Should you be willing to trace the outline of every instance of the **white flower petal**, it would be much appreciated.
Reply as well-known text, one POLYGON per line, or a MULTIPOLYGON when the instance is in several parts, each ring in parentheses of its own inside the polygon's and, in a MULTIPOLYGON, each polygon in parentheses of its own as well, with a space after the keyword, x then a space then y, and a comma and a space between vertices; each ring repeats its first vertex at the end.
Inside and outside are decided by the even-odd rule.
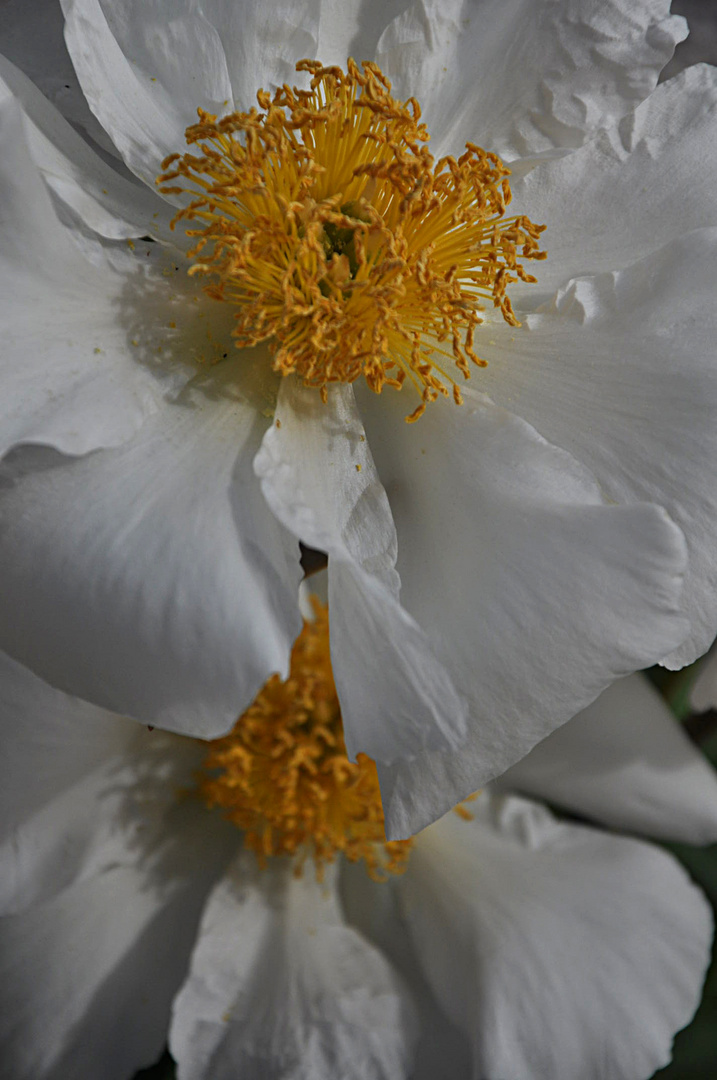
POLYGON ((354 399, 353 388, 343 383, 330 386, 326 405, 315 388, 306 388, 296 376, 281 379, 273 426, 268 429, 254 467, 275 513, 286 518, 285 525, 312 547, 352 559, 384 585, 391 596, 399 594, 400 582, 395 569, 396 553, 396 534, 387 498, 376 472, 354 399))
POLYGON ((155 878, 151 868, 118 867, 67 890, 47 904, 0 920, 0 1056, 11 1080, 66 1080, 71 1077, 123 1080, 156 1060, 165 1045, 171 1002, 184 976, 202 906, 218 869, 205 842, 203 851, 185 852, 179 836, 172 855, 173 876, 166 864, 155 878))
POLYGON ((352 57, 359 61, 375 58, 380 37, 392 21, 406 7, 406 0, 321 0, 318 44, 316 56, 325 65, 338 65, 345 69, 347 58, 352 57))
POLYGON ((676 861, 654 846, 555 821, 547 810, 519 799, 489 799, 485 794, 471 806, 477 820, 468 823, 451 814, 423 833, 414 848, 408 873, 397 882, 417 953, 441 1005, 474 1042, 474 1077, 495 1080, 645 1080, 669 1060, 672 1037, 694 1015, 709 957, 713 919, 707 902, 676 861))
POLYGON ((97 0, 63 0, 67 46, 91 109, 114 140, 130 169, 152 186, 165 156, 185 149, 184 129, 195 121, 198 106, 217 114, 254 105, 256 90, 289 81, 296 61, 314 53, 318 26, 318 0, 281 0, 268 6, 246 0, 206 0, 200 8, 193 0, 112 0, 111 5, 97 0))
POLYGON ((359 751, 387 764, 397 760, 409 760, 427 749, 452 749, 462 747, 467 728, 467 710, 454 685, 449 668, 441 662, 424 631, 376 579, 364 573, 355 563, 331 556, 329 567, 329 605, 331 613, 331 654, 335 680, 341 705, 347 751, 352 760, 359 751))
POLYGON ((24 126, 29 150, 44 179, 57 199, 71 208, 89 227, 105 237, 116 239, 148 235, 169 237, 169 209, 164 201, 138 182, 131 182, 101 159, 19 69, 0 55, 0 94, 5 87, 21 104, 25 122, 24 126))
POLYGON ((714 281, 717 270, 717 228, 692 231, 625 270, 576 279, 559 291, 551 307, 527 318, 523 329, 490 326, 494 346, 483 352, 490 365, 480 374, 481 387, 496 401, 522 416, 552 442, 566 449, 591 470, 608 498, 622 504, 647 501, 662 504, 686 535, 690 557, 682 605, 692 624, 691 636, 664 661, 675 668, 692 661, 709 647, 717 629, 717 548, 713 531, 717 504, 717 474, 707 463, 717 459, 717 358, 715 351, 717 312, 714 302, 714 281))
POLYGON ((117 153, 103 129, 91 112, 81 89, 64 41, 64 18, 57 0, 4 0, 0 6, 0 39, 3 55, 23 71, 71 124, 83 130, 93 142, 116 158, 117 153))
POLYGON ((1 733, 2 747, 0 761, 4 780, 0 787, 0 818, 4 834, 110 757, 121 755, 131 747, 143 729, 127 719, 112 715, 54 690, 12 659, 0 652, 1 733))
POLYGON ((323 883, 317 883, 312 864, 297 878, 288 859, 272 859, 265 870, 258 869, 253 853, 245 852, 214 890, 205 910, 187 980, 175 1001, 169 1046, 178 1066, 178 1080, 280 1080, 291 1077, 297 1080, 394 1080, 408 1077, 413 1037, 413 1018, 410 1000, 398 977, 381 954, 344 921, 335 890, 335 867, 329 867, 323 883))
MULTIPOLYGON (((269 5, 258 4, 251 0, 203 0, 202 8, 206 19, 216 31, 224 51, 233 94, 233 106, 238 109, 247 110, 256 104, 256 93, 259 88, 272 90, 286 83, 294 84, 297 80, 296 64, 300 59, 316 57, 319 22, 322 14, 322 0, 275 0, 269 5)), ((121 0, 121 5, 143 7, 144 0, 121 0)), ((177 4, 172 0, 169 4, 164 0, 164 6, 169 6, 174 14, 177 4)), ((186 60, 193 62, 191 53, 186 60)))
POLYGON ((608 5, 579 0, 556 4, 550 0, 484 0, 479 4, 464 0, 417 0, 382 34, 376 59, 395 82, 397 96, 416 95, 440 152, 460 152, 467 140, 496 152, 508 160, 554 147, 575 147, 610 118, 623 115, 651 92, 676 43, 688 35, 685 19, 669 15, 669 0, 615 0, 608 5))
POLYGON ((2 427, 1 452, 20 442, 43 442, 74 455, 129 440, 165 397, 187 381, 190 369, 169 361, 162 367, 139 362, 140 356, 131 346, 130 293, 137 295, 134 314, 145 313, 148 303, 160 312, 172 292, 158 269, 153 281, 151 265, 113 268, 106 259, 99 266, 87 263, 55 215, 48 194, 25 145, 22 116, 18 103, 7 97, 0 101, 0 278, 5 333, 0 364, 2 375, 2 427))
POLYGON ((39 447, 18 452, 3 499, 2 553, 6 589, 0 617, 0 638, 8 652, 53 684, 103 706, 176 731, 212 737, 226 731, 274 670, 286 673, 290 646, 300 627, 297 594, 300 573, 298 548, 265 507, 251 464, 266 425, 254 405, 215 374, 207 397, 196 386, 147 422, 132 444, 71 462, 39 447))
MULTIPOLYGON (((194 776, 207 751, 202 743, 144 727, 56 691, 6 656, 0 653, 0 865, 0 911, 6 915, 51 898, 68 887, 119 865, 139 865, 156 847, 165 845, 170 836, 187 847, 199 828, 206 837, 207 821, 203 805, 177 795, 194 787, 194 776)), ((221 843, 224 825, 216 819, 215 840, 221 843)))
POLYGON ((702 845, 717 842, 717 774, 684 733, 658 693, 643 676, 636 674, 609 687, 593 704, 538 745, 497 781, 500 791, 519 791, 564 807, 608 825, 670 840, 702 845))
POLYGON ((412 756, 423 748, 459 745, 465 730, 465 710, 443 665, 435 657, 424 634, 397 601, 399 582, 395 569, 396 537, 388 501, 373 464, 350 386, 332 386, 326 406, 315 389, 305 387, 294 377, 282 380, 274 425, 269 429, 254 465, 267 501, 281 523, 303 542, 328 553, 332 664, 341 705, 348 753, 366 752, 375 759, 390 762, 401 756, 412 756))
POLYGON ((705 64, 692 67, 662 85, 631 114, 607 127, 577 152, 542 164, 523 179, 511 184, 517 211, 527 214, 534 222, 547 225, 540 241, 549 254, 546 260, 531 263, 527 269, 538 278, 538 284, 514 287, 520 291, 520 303, 534 307, 539 297, 548 294, 574 276, 623 267, 694 228, 717 224, 714 178, 717 161, 717 69, 705 64))
POLYGON ((145 2, 143 14, 130 3, 101 4, 100 0, 63 0, 66 43, 89 106, 116 145, 130 169, 152 187, 166 155, 184 150, 186 127, 195 121, 197 106, 217 111, 221 103, 232 96, 223 50, 216 33, 201 13, 180 10, 176 19, 172 17, 174 4, 145 2))
POLYGON ((363 864, 343 861, 341 865, 340 892, 342 906, 348 922, 381 951, 410 987, 411 997, 418 1014, 419 1035, 415 1050, 415 1061, 410 1080, 434 1080, 438 1077, 448 1080, 471 1080, 471 1047, 469 1041, 454 1025, 441 1008, 427 983, 414 949, 409 929, 403 917, 396 889, 396 878, 391 877, 385 882, 376 883, 369 877, 363 864))
POLYGON ((458 690, 469 699, 469 741, 455 753, 427 752, 415 761, 379 770, 390 835, 402 837, 422 827, 523 756, 538 741, 593 700, 613 679, 653 662, 683 638, 688 626, 678 613, 685 558, 683 537, 658 506, 621 507, 605 505, 594 479, 568 454, 547 443, 522 420, 471 391, 460 408, 442 399, 430 405, 417 424, 405 424, 405 395, 385 392, 363 409, 370 444, 396 520, 403 604, 421 626, 450 671, 458 690))
POLYGON ((148 733, 133 722, 103 712, 51 689, 20 665, 0 653, 0 861, 4 869, 0 881, 0 909, 5 914, 56 894, 76 879, 91 860, 90 848, 106 847, 107 831, 115 829, 115 824, 104 812, 104 805, 95 801, 96 791, 108 786, 111 771, 148 733))

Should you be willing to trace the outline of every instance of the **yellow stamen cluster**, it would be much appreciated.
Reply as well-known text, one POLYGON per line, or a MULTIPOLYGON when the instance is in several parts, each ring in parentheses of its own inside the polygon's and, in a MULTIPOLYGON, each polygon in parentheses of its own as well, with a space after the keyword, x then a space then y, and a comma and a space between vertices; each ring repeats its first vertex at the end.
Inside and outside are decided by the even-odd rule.
POLYGON ((272 677, 229 735, 211 743, 198 790, 210 807, 220 807, 231 821, 244 830, 244 842, 264 863, 269 856, 301 854, 302 860, 312 854, 320 875, 322 865, 341 852, 351 861, 364 860, 370 875, 377 880, 404 869, 412 841, 387 842, 375 763, 362 754, 354 765, 346 756, 339 705, 330 663, 327 609, 314 598, 315 620, 306 623, 292 651, 290 676, 283 683, 277 675, 272 677))
POLYGON ((390 95, 391 84, 374 63, 348 61, 347 72, 309 60, 296 65, 310 75, 310 90, 288 87, 256 94, 259 108, 218 118, 199 109, 199 123, 187 129, 186 140, 200 152, 167 157, 158 181, 166 194, 190 193, 193 199, 173 220, 199 223, 187 232, 197 240, 190 254, 196 260, 190 272, 210 276, 209 295, 236 304, 236 345, 243 347, 269 342, 277 373, 294 373, 326 395, 328 384, 364 378, 374 392, 410 381, 420 394, 421 402, 408 419, 415 420, 440 393, 462 402, 454 374, 470 378, 469 362, 485 366, 472 347, 484 299, 491 300, 509 324, 518 325, 505 287, 514 280, 534 281, 518 260, 545 258, 537 243, 542 229, 523 216, 503 217, 511 197, 507 169, 496 155, 469 143, 460 158, 446 156, 435 162, 426 145, 429 137, 415 98, 400 103, 390 95))

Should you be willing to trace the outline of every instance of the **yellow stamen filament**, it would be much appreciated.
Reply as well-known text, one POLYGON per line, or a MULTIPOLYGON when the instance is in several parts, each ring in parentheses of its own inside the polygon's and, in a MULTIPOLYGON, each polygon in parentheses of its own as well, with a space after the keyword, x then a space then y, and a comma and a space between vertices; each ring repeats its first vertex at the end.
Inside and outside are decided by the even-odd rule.
POLYGON ((496 155, 469 143, 461 156, 434 160, 426 145, 429 137, 416 99, 400 102, 390 95, 391 84, 375 64, 347 62, 347 72, 306 59, 296 66, 310 75, 310 90, 282 86, 273 95, 259 90, 257 108, 219 118, 199 109, 199 122, 187 129, 186 140, 200 152, 167 157, 158 183, 166 194, 188 193, 193 197, 172 222, 195 222, 192 273, 209 276, 208 294, 236 305, 235 343, 241 348, 267 342, 273 353, 273 368, 284 376, 294 372, 326 398, 328 384, 364 378, 374 392, 409 381, 420 394, 420 403, 407 420, 416 420, 439 394, 463 400, 453 374, 470 378, 470 364, 486 366, 474 349, 474 335, 487 299, 510 325, 519 325, 505 289, 514 280, 534 281, 518 259, 544 259, 537 242, 542 229, 523 216, 504 217, 511 196, 507 169, 496 155))
POLYGON ((300 854, 299 869, 307 855, 313 855, 320 876, 322 864, 342 853, 351 861, 364 860, 370 875, 377 880, 404 870, 412 841, 387 842, 375 763, 362 754, 354 765, 346 756, 339 705, 330 664, 327 610, 313 597, 315 620, 306 623, 292 651, 290 676, 283 683, 276 674, 269 681, 229 735, 211 743, 198 790, 210 807, 220 807, 229 819, 244 830, 244 845, 255 851, 262 865, 269 856, 300 854))

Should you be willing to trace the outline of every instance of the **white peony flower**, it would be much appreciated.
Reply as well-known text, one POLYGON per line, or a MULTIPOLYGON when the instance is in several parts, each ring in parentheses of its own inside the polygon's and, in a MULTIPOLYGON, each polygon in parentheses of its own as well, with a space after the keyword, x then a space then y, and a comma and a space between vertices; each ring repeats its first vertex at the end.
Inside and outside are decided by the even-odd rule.
MULTIPOLYGON (((712 925, 708 904, 673 858, 651 844, 564 821, 522 796, 485 791, 407 842, 384 843, 376 774, 367 758, 352 766, 341 749, 340 713, 330 673, 326 619, 321 611, 295 646, 289 682, 271 680, 231 735, 212 744, 145 728, 56 691, 9 658, 1 658, 0 894, 0 1051, 7 1080, 123 1080, 158 1057, 168 1037, 180 1080, 303 1078, 314 1080, 506 1080, 641 1080, 667 1062, 673 1035, 695 1012, 709 953, 712 925)), ((648 684, 634 675, 617 685, 523 760, 510 782, 606 823, 680 840, 707 842, 717 838, 717 781, 648 684)))
POLYGON ((3 344, 3 449, 8 450, 0 539, 5 594, 0 613, 0 645, 59 689, 174 731, 212 737, 225 731, 272 671, 284 672, 297 629, 298 539, 329 554, 334 662, 350 755, 365 751, 378 761, 390 835, 407 836, 512 764, 619 676, 657 661, 680 666, 702 652, 717 629, 713 532, 717 484, 703 464, 714 451, 717 389, 713 326, 715 73, 700 65, 655 89, 656 78, 686 28, 665 0, 420 2, 403 5, 233 0, 64 0, 66 41, 87 101, 124 161, 96 154, 12 64, 2 61, 0 202, 3 344), (345 66, 349 55, 374 58, 393 83, 394 106, 374 69, 317 78, 319 93, 338 103, 341 124, 369 139, 338 138, 339 121, 294 113, 295 128, 256 121, 251 153, 240 148, 251 118, 216 127, 210 118, 250 110, 258 92, 291 83, 304 56, 345 66), (223 240, 206 295, 182 225, 209 228, 223 240), (509 161, 516 220, 502 218, 503 167, 477 150, 432 172, 441 155, 462 154, 467 140, 509 161), (195 166, 177 161, 199 108, 206 111, 195 135, 219 155, 195 166), (194 218, 173 222, 194 184, 218 185, 194 218), (432 137, 430 163, 412 103, 415 94, 432 137), (267 219, 245 207, 264 197, 283 212, 267 219), (349 201, 320 185, 336 175, 351 186, 349 201), (278 278, 271 262, 287 257, 292 274, 278 278), (346 102, 354 92, 375 110, 346 102), (416 424, 403 420, 427 404, 416 424))

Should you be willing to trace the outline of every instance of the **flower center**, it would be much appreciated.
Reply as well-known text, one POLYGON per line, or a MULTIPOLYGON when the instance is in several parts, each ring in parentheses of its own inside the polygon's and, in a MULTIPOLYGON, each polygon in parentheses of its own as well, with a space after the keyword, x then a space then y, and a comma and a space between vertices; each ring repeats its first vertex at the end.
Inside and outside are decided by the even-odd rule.
POLYGON ((274 855, 313 855, 319 875, 323 864, 341 852, 351 861, 364 860, 370 875, 377 880, 404 870, 412 841, 387 842, 375 763, 364 754, 353 764, 346 756, 339 705, 331 668, 327 609, 313 596, 315 620, 306 623, 292 650, 290 674, 284 683, 274 674, 230 734, 211 743, 198 791, 210 807, 220 807, 231 821, 244 830, 244 845, 255 851, 261 862, 274 855))
POLYGON ((522 216, 504 217, 511 195, 507 178, 510 172, 496 155, 469 143, 459 159, 447 155, 436 162, 425 145, 430 139, 415 98, 400 103, 390 95, 391 84, 374 63, 348 61, 347 72, 305 59, 296 68, 311 75, 309 91, 283 86, 273 94, 257 92, 258 109, 217 117, 199 109, 199 122, 186 130, 187 144, 197 146, 199 154, 170 155, 157 182, 167 194, 190 193, 193 199, 172 221, 195 221, 192 273, 209 276, 208 294, 236 305, 236 345, 246 347, 268 342, 276 372, 295 373, 326 396, 329 383, 354 381, 362 375, 373 391, 413 384, 421 402, 406 420, 415 421, 440 393, 462 403, 456 376, 470 377, 470 363, 486 366, 474 350, 474 329, 482 322, 483 300, 491 301, 508 323, 519 326, 505 289, 512 281, 534 281, 518 260, 545 258, 537 243, 543 229, 522 216))

